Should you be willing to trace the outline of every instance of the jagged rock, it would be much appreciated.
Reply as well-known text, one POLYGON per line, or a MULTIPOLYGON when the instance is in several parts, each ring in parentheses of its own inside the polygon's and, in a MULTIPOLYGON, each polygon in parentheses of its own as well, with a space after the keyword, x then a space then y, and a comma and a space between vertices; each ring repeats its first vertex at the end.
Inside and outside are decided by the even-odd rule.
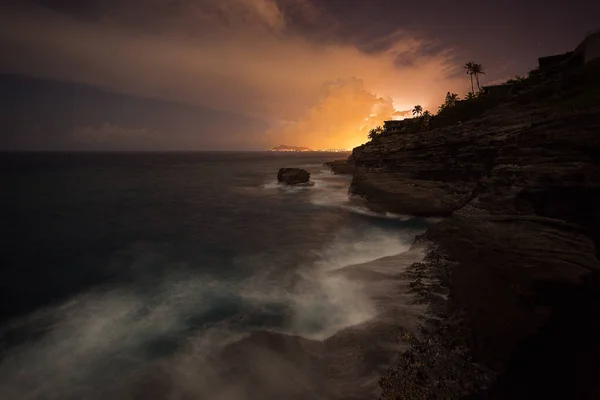
POLYGON ((309 182, 310 177, 310 173, 304 169, 298 168, 280 168, 277 175, 278 181, 280 183, 291 185, 304 184, 309 182))

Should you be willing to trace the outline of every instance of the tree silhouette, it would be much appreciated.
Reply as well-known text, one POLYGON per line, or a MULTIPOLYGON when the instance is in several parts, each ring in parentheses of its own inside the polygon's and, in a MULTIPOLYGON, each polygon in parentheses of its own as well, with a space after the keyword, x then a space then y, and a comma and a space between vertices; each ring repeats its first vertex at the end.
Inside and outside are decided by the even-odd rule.
POLYGON ((472 89, 471 92, 474 92, 473 80, 473 76, 475 73, 477 63, 470 61, 465 64, 463 68, 467 71, 466 72, 470 77, 471 85, 472 89))
POLYGON ((377 127, 370 130, 368 136, 369 139, 372 140, 379 136, 384 130, 381 126, 377 126, 377 127))
POLYGON ((416 105, 412 111, 412 115, 418 117, 422 115, 423 109, 421 105, 416 105))
POLYGON ((429 127, 429 123, 432 117, 432 115, 430 111, 429 110, 425 110, 422 114, 421 118, 422 122, 422 126, 425 128, 427 128, 429 127))
POLYGON ((481 88, 479 79, 479 75, 485 75, 485 71, 482 65, 478 63, 474 63, 472 71, 472 73, 475 77, 479 91, 483 90, 481 88))
POLYGON ((447 107, 451 107, 455 105, 458 100, 460 100, 459 96, 455 93, 453 93, 447 92, 446 98, 445 101, 445 106, 447 107))
POLYGON ((445 101, 442 105, 440 105, 438 109, 438 113, 440 113, 447 108, 455 106, 456 102, 460 100, 460 99, 456 93, 453 93, 447 92, 446 96, 445 101))

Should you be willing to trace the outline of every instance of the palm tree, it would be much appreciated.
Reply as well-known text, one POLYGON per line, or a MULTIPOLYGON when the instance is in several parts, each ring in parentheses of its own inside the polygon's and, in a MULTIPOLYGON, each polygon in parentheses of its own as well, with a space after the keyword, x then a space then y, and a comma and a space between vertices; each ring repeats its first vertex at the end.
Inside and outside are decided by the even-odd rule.
POLYGON ((372 140, 379 136, 384 130, 381 126, 377 126, 377 127, 370 130, 368 136, 369 139, 372 140))
POLYGON ((478 63, 475 63, 473 67, 473 75, 475 75, 476 80, 479 91, 481 91, 481 88, 479 79, 479 75, 483 74, 484 75, 485 75, 485 71, 482 65, 478 63))
POLYGON ((425 128, 429 127, 430 119, 431 121, 432 116, 431 112, 429 110, 425 110, 422 114, 421 118, 422 122, 422 126, 425 128))
POLYGON ((464 70, 465 69, 467 74, 470 75, 470 79, 472 88, 471 92, 474 92, 473 79, 474 72, 476 64, 475 62, 469 61, 471 62, 467 62, 464 66, 464 70))
POLYGON ((415 116, 421 116, 423 109, 421 105, 416 105, 412 111, 412 115, 415 116))
POLYGON ((479 79, 479 75, 481 74, 485 74, 484 68, 483 68, 482 64, 477 63, 470 61, 471 62, 467 62, 464 66, 464 70, 465 69, 467 74, 470 75, 471 81, 472 91, 474 94, 473 80, 473 76, 475 76, 478 88, 481 92, 481 89, 479 79))
POLYGON ((445 101, 445 106, 447 107, 451 107, 455 105, 458 100, 460 100, 457 94, 456 93, 452 93, 448 92, 447 93, 445 101))
POLYGON ((460 99, 456 93, 453 93, 447 92, 446 96, 445 101, 442 105, 439 106, 438 110, 438 114, 442 112, 444 110, 451 107, 455 106, 457 101, 461 100, 460 99))

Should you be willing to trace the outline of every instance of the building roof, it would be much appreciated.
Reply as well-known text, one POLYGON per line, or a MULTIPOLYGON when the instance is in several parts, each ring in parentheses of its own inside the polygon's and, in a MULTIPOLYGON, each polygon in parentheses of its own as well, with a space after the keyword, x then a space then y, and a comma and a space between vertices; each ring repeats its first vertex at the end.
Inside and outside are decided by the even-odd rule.
POLYGON ((482 86, 482 89, 499 88, 503 88, 512 86, 516 83, 501 83, 503 84, 490 85, 482 86))
POLYGON ((592 40, 596 40, 600 35, 600 28, 599 30, 591 31, 587 33, 585 37, 580 44, 576 47, 575 52, 581 52, 584 47, 592 40))
POLYGON ((562 61, 568 58, 574 54, 573 50, 565 53, 548 56, 546 56, 538 58, 538 60, 540 64, 547 63, 553 63, 562 61))
POLYGON ((586 51, 586 47, 592 42, 596 41, 600 36, 600 30, 595 30, 587 33, 585 37, 577 47, 573 50, 565 53, 542 57, 538 58, 539 68, 542 70, 549 71, 562 69, 571 65, 577 65, 585 63, 586 61, 582 59, 586 51))

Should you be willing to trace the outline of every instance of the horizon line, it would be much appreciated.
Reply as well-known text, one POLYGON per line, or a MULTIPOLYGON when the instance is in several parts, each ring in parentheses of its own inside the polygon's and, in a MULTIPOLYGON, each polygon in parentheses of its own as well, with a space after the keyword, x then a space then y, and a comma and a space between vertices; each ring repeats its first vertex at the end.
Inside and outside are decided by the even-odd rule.
POLYGON ((0 153, 190 153, 213 152, 247 152, 282 153, 325 153, 329 152, 333 153, 352 152, 352 149, 332 149, 295 151, 275 151, 267 149, 257 150, 231 149, 221 149, 191 150, 140 150, 78 150, 66 149, 62 150, 54 149, 47 149, 43 150, 37 149, 19 149, 15 150, 7 149, 0 149, 0 153))

